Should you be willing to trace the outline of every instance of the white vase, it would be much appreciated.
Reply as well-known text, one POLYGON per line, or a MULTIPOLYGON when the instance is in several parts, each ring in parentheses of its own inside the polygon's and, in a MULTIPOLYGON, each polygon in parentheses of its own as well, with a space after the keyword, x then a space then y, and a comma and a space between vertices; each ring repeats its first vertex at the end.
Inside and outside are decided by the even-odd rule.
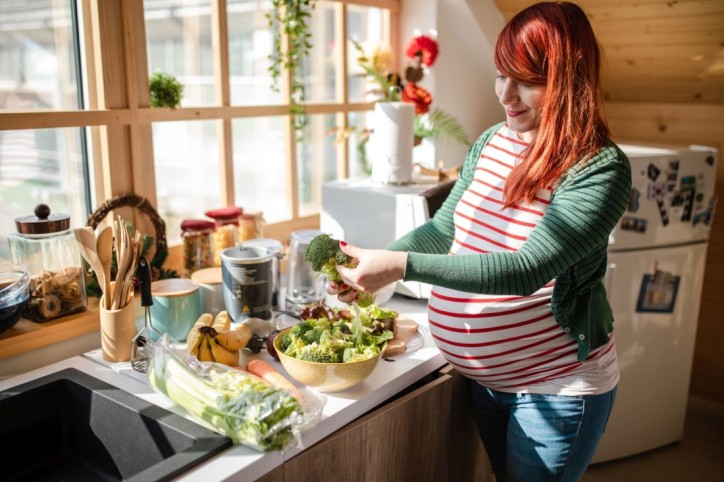
POLYGON ((372 168, 372 181, 387 184, 407 184, 411 182, 414 133, 414 104, 398 102, 377 102, 375 106, 373 125, 373 131, 369 143, 369 157, 372 168))

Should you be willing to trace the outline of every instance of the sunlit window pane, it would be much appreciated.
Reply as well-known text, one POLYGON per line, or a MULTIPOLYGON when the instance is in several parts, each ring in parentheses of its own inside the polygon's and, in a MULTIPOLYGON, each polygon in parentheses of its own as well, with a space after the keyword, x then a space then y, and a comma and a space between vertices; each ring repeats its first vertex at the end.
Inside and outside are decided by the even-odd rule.
POLYGON ((15 217, 33 215, 34 207, 40 203, 47 204, 53 213, 70 214, 72 227, 80 227, 85 225, 89 211, 85 198, 86 182, 81 144, 81 129, 77 128, 0 131, 0 214, 0 259, 8 260, 7 234, 15 231, 15 217))
POLYGON ((337 179, 337 147, 335 143, 336 117, 333 113, 329 115, 313 115, 309 117, 309 122, 304 131, 303 137, 304 142, 299 144, 298 155, 298 161, 299 211, 302 216, 319 213, 321 209, 321 195, 323 182, 337 179))
POLYGON ((145 24, 147 43, 148 71, 152 73, 158 70, 175 76, 185 86, 181 106, 213 105, 215 101, 213 54, 211 35, 211 0, 144 0, 145 24))
POLYGON ((181 220, 189 218, 203 218, 206 210, 222 207, 219 194, 220 184, 217 127, 215 121, 196 121, 192 122, 165 122, 153 123, 153 138, 157 203, 159 213, 166 223, 169 243, 179 241, 181 220))
POLYGON ((373 116, 372 112, 365 111, 351 112, 349 115, 349 123, 350 131, 348 139, 348 162, 349 178, 369 177, 371 174, 371 160, 369 156, 368 142, 370 133, 372 128, 372 120, 373 116))
MULTIPOLYGON (((349 5, 347 18, 348 24, 348 35, 349 39, 361 45, 368 54, 376 47, 388 48, 390 43, 388 26, 390 21, 390 14, 389 10, 372 7, 349 5)), ((348 66, 347 64, 349 98, 351 102, 359 102, 369 100, 366 98, 369 88, 368 83, 357 63, 358 52, 351 41, 348 45, 348 66)))
POLYGON ((78 62, 78 43, 75 37, 74 13, 71 7, 75 0, 26 0, 0 2, 0 109, 16 110, 29 109, 56 109, 69 110, 80 108, 81 91, 77 80, 78 62))
POLYGON ((291 217, 285 157, 285 124, 289 123, 289 117, 259 117, 232 120, 233 140, 233 160, 235 204, 249 211, 262 211, 266 222, 276 222, 292 218, 291 217))
POLYGON ((338 55, 339 44, 335 36, 336 24, 335 10, 341 7, 339 3, 319 1, 312 14, 310 26, 312 36, 311 40, 312 48, 309 56, 303 63, 305 94, 308 102, 318 103, 335 101, 336 87, 336 72, 338 68, 335 61, 338 55))
POLYGON ((271 2, 261 2, 257 0, 227 0, 228 22, 229 60, 231 103, 235 105, 268 105, 281 103, 281 94, 272 90, 272 80, 268 70, 270 64, 269 57, 272 50, 272 35, 265 14, 270 11, 271 2))

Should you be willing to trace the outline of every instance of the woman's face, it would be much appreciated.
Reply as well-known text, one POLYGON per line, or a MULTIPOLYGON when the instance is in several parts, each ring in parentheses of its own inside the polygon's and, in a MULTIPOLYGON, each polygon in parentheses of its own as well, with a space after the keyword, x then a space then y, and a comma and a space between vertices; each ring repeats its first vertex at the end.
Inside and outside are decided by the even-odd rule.
POLYGON ((497 71, 495 91, 500 103, 505 109, 508 127, 517 133, 522 141, 530 142, 535 138, 540 122, 540 113, 545 87, 544 85, 536 85, 519 82, 497 71))

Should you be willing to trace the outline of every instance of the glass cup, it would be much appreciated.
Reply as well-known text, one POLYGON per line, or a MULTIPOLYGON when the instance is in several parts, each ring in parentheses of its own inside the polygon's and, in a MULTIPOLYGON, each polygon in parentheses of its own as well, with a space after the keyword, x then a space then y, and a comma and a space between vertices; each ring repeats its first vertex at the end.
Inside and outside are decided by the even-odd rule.
POLYGON ((299 313, 305 305, 318 302, 324 298, 326 280, 324 276, 312 271, 310 264, 304 260, 305 253, 312 239, 318 235, 323 234, 322 231, 309 229, 291 232, 288 265, 286 298, 287 309, 299 313))

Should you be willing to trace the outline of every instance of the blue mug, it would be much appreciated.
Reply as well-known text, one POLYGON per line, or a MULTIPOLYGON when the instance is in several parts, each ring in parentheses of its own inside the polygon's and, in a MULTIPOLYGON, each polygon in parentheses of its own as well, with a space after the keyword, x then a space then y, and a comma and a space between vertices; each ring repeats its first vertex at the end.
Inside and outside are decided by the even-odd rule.
POLYGON ((160 336, 156 333, 166 333, 179 342, 185 342, 189 332, 201 314, 201 301, 199 291, 199 285, 188 279, 182 278, 174 278, 156 281, 151 284, 153 303, 150 308, 152 330, 149 329, 152 339, 156 340, 160 336))

